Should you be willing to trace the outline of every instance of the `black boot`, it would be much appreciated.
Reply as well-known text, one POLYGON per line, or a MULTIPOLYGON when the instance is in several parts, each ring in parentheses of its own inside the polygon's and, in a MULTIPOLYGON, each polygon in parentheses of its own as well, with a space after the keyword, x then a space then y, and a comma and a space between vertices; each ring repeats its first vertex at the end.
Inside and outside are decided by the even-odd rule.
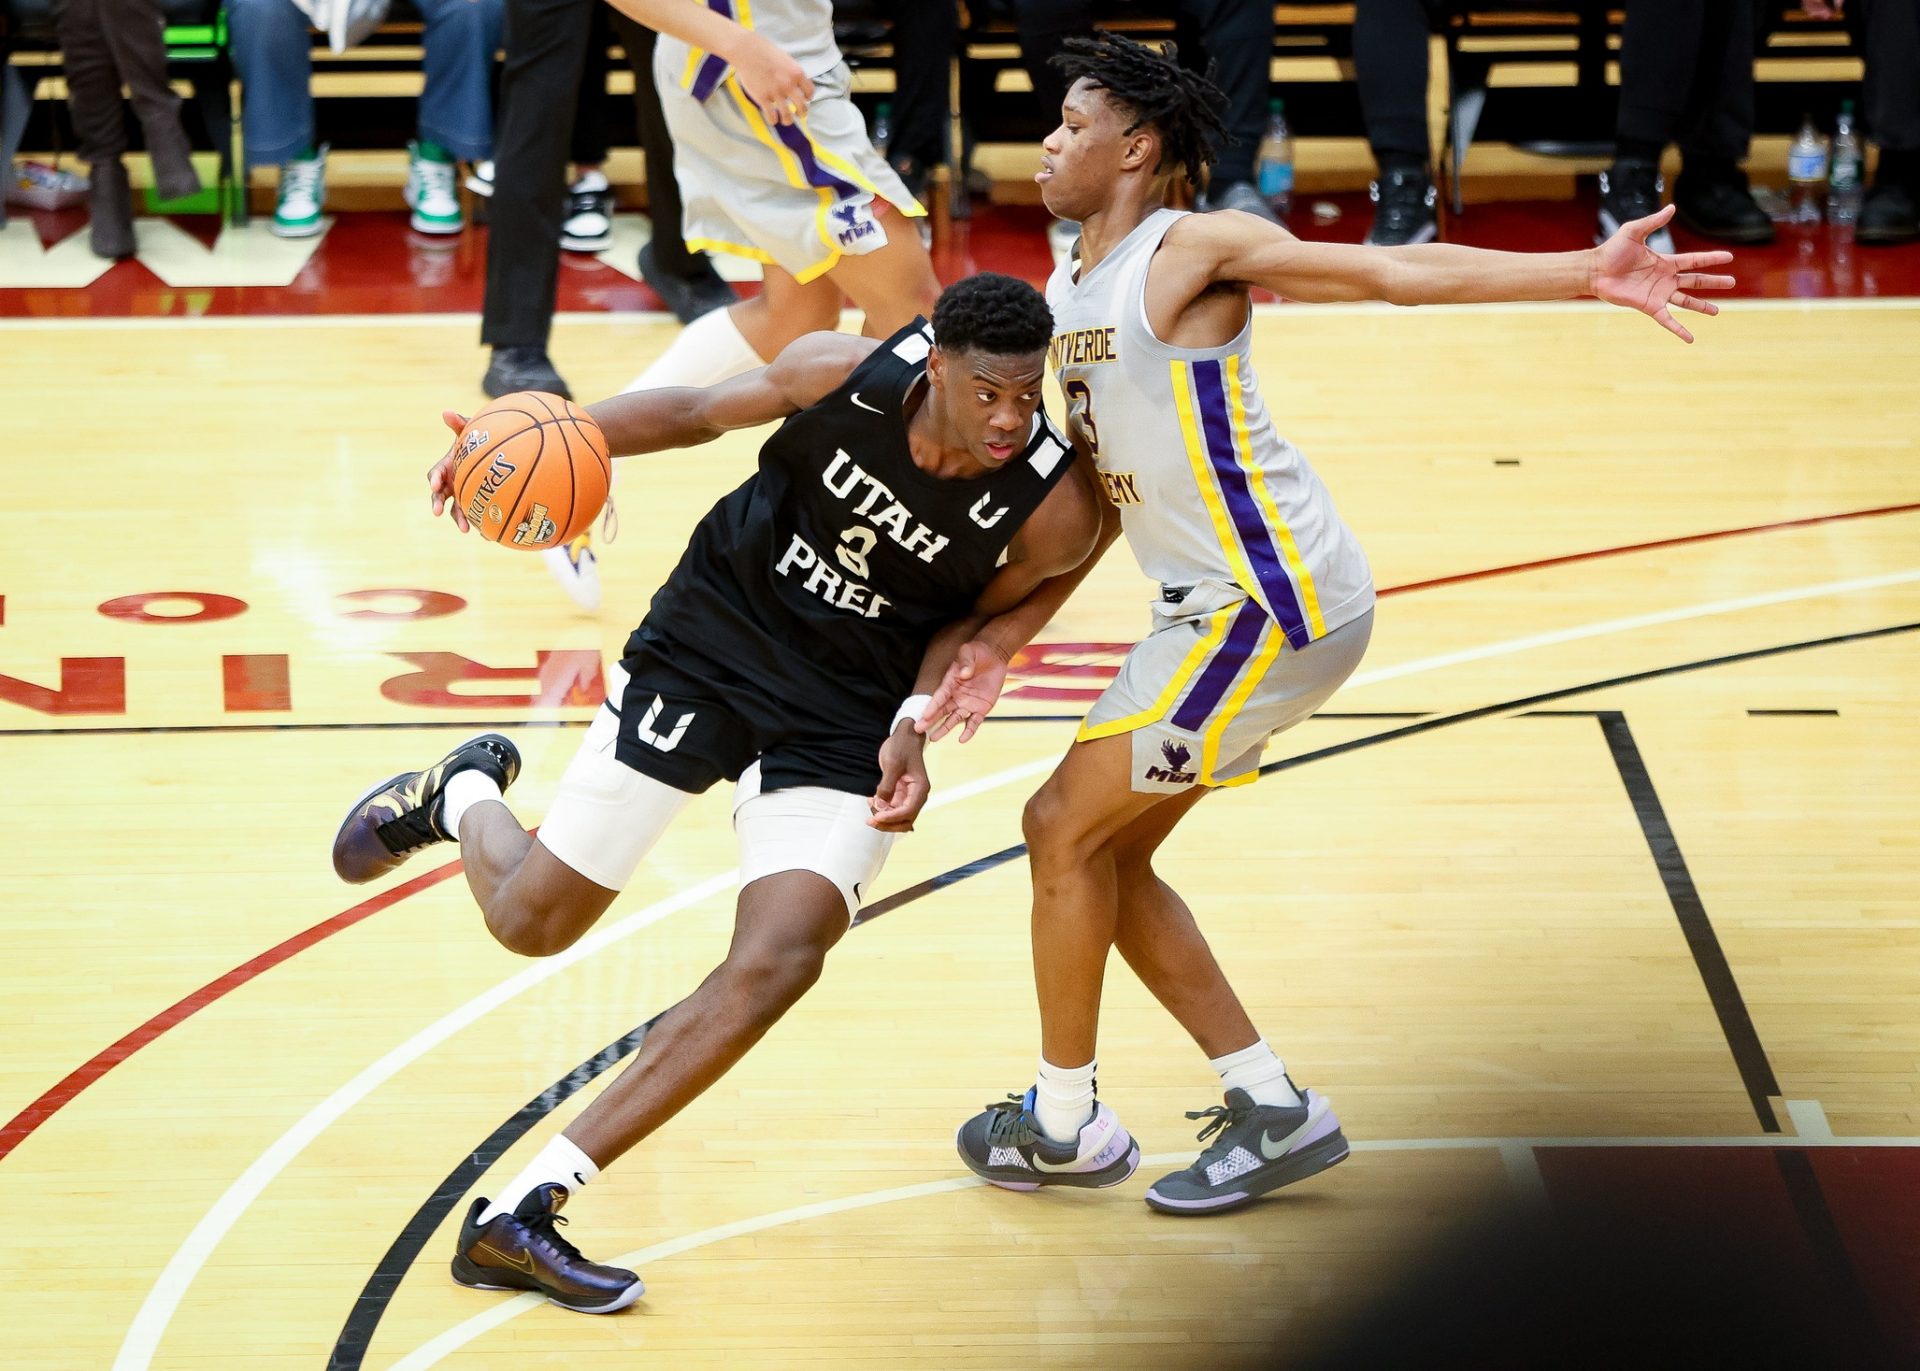
POLYGON ((1773 222, 1752 196, 1746 175, 1732 164, 1685 164, 1676 184, 1674 198, 1679 222, 1694 233, 1719 241, 1740 244, 1770 243, 1774 236, 1773 222))
POLYGON ((190 144, 176 114, 171 117, 157 117, 150 122, 143 120, 142 128, 152 168, 156 193, 162 201, 177 200, 200 194, 202 182, 191 160, 190 144))
POLYGON ((553 394, 570 400, 571 392, 552 364, 544 346, 497 346, 493 349, 491 363, 482 381, 483 391, 495 399, 512 392, 531 391, 553 394))
POLYGON ((93 162, 89 171, 90 247, 97 256, 112 260, 122 260, 135 256, 136 244, 133 226, 131 185, 124 166, 118 159, 93 162))
POLYGON ((1883 149, 1877 175, 1863 205, 1856 229, 1857 240, 1865 243, 1886 244, 1906 242, 1920 237, 1920 152, 1889 152, 1883 149))

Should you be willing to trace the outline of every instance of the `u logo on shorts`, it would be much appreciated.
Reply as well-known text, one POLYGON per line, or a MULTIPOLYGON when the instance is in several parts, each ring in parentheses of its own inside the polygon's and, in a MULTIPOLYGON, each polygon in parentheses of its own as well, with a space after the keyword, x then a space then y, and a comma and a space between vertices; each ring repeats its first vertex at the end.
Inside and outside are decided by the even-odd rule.
POLYGON ((663 736, 655 732, 654 726, 664 708, 662 698, 657 695, 637 726, 637 736, 640 741, 663 753, 672 751, 683 738, 694 718, 693 711, 682 714, 670 731, 663 736))

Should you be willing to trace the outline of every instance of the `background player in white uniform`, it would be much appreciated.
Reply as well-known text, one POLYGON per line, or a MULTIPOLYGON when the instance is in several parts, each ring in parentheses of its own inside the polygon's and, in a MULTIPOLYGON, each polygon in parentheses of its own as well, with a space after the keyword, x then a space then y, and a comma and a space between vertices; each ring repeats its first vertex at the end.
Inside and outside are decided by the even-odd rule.
MULTIPOLYGON (((883 339, 932 308, 940 288, 916 223, 926 212, 872 146, 861 114, 849 98, 850 75, 833 37, 831 0, 614 0, 616 7, 660 33, 653 70, 675 151, 675 173, 684 206, 683 236, 690 247, 751 258, 763 264, 763 286, 758 295, 696 319, 627 390, 713 384, 766 363, 804 334, 837 328, 844 295, 866 314, 865 334, 883 339)), ((577 603, 591 609, 599 603, 599 576, 585 537, 544 554, 551 569, 577 603)))
MULTIPOLYGON (((811 986, 881 868, 893 833, 910 827, 928 791, 914 719, 947 663, 978 626, 1088 555, 1101 524, 1092 482, 1038 406, 1051 317, 1037 290, 1016 279, 983 273, 949 286, 934 314, 939 341, 917 320, 883 343, 826 332, 798 341, 767 368, 708 389, 649 390, 591 406, 616 454, 701 444, 723 431, 785 421, 762 442, 756 472, 705 515, 610 677, 608 698, 568 770, 536 839, 501 802, 520 760, 509 739, 483 734, 427 769, 390 778, 356 801, 337 833, 332 860, 343 880, 370 881, 434 843, 458 840, 467 881, 494 937, 521 955, 553 955, 592 927, 692 795, 733 780, 742 885, 727 960, 653 1025, 630 1066, 488 1204, 476 1198, 461 1229, 452 1274, 466 1286, 532 1289, 583 1313, 618 1310, 641 1293, 635 1273, 590 1263, 552 1230, 560 1204, 718 1079, 811 986)), ((436 513, 450 491, 451 452, 429 474, 436 513)))
MULTIPOLYGON (((1133 1171, 1140 1149, 1093 1093, 1095 1039, 1104 967, 1113 946, 1203 1049, 1224 1081, 1225 1103, 1199 1113, 1213 1142, 1192 1166, 1154 1183, 1147 1203, 1173 1213, 1218 1212, 1335 1164, 1348 1146, 1324 1098, 1297 1089, 1236 998, 1182 899, 1152 872, 1152 853, 1210 788, 1255 779, 1264 740, 1313 713, 1351 673, 1366 647, 1374 596, 1366 560, 1301 454, 1275 434, 1251 365, 1249 285, 1303 301, 1382 300, 1400 304, 1562 299, 1588 295, 1643 311, 1689 342, 1668 307, 1718 312, 1687 292, 1729 288, 1732 278, 1701 273, 1732 259, 1722 252, 1663 257, 1645 246, 1672 210, 1627 225, 1598 249, 1556 254, 1495 253, 1439 244, 1387 249, 1299 242, 1280 227, 1239 211, 1191 216, 1162 208, 1173 172, 1200 173, 1220 130, 1221 94, 1162 53, 1116 36, 1073 41, 1060 63, 1072 84, 1037 177, 1050 212, 1083 225, 1077 251, 1049 283, 1056 330, 1051 356, 1069 403, 1073 436, 1094 454, 1111 505, 1101 547, 1123 529, 1145 573, 1164 584, 1150 632, 1088 715, 1077 742, 1024 813, 1034 886, 1033 939, 1043 1047, 1035 1088, 963 1124, 958 1147, 973 1171, 1008 1187, 1117 1184, 1133 1171)), ((1010 653, 1027 643, 1085 574, 1085 567, 1044 590, 965 647, 935 703, 976 721, 997 694, 1010 653)))

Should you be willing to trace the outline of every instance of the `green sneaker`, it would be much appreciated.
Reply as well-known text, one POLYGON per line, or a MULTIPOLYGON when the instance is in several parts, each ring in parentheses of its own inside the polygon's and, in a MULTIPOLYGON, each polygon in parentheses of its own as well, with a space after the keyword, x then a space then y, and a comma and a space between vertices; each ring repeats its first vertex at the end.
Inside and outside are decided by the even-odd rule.
POLYGON ((409 167, 404 192, 405 203, 412 209, 411 228, 421 233, 439 235, 459 234, 464 226, 464 219, 456 188, 456 166, 450 153, 432 141, 420 140, 409 144, 409 167))
POLYGON ((271 226, 273 234, 285 238, 303 238, 317 235, 323 228, 322 214, 325 197, 325 167, 328 148, 324 145, 308 156, 290 161, 281 167, 279 195, 271 226))

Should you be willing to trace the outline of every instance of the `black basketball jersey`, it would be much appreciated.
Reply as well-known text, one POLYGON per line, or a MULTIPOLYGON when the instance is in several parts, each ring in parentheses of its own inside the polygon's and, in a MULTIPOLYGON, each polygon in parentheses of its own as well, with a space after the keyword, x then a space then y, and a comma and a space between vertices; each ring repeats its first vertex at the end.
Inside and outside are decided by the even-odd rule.
POLYGON ((1027 445, 999 469, 972 479, 937 479, 914 465, 908 440, 907 401, 924 377, 933 334, 924 320, 917 320, 874 349, 835 392, 789 418, 762 446, 756 475, 719 501, 697 527, 682 560, 656 595, 641 631, 664 635, 678 652, 705 657, 812 716, 850 719, 890 713, 911 689, 927 644, 938 629, 969 611, 1002 562, 1013 535, 1071 466, 1069 444, 1039 411, 1027 445))

